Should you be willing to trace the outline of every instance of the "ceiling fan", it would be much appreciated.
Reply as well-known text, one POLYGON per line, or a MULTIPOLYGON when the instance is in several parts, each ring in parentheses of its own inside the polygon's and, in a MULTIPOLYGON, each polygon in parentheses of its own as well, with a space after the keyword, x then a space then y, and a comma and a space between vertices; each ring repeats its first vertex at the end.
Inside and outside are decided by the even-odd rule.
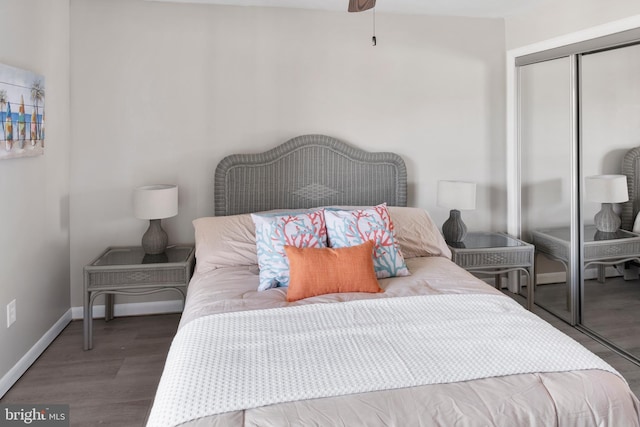
POLYGON ((348 12, 360 12, 365 11, 369 9, 373 9, 374 14, 373 15, 373 28, 372 45, 375 46, 377 45, 377 40, 375 34, 375 10, 376 0, 349 0, 348 12))
POLYGON ((349 0, 348 12, 359 12, 367 10, 375 7, 376 1, 377 0, 349 0))

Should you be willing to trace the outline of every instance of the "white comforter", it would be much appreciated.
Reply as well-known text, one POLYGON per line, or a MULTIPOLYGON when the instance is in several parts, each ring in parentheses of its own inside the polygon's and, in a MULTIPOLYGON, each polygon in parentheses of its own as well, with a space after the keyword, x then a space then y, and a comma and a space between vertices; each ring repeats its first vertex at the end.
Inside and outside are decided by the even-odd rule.
POLYGON ((172 426, 216 414, 286 402, 432 384, 439 384, 524 373, 572 371, 598 369, 616 373, 611 367, 577 343, 503 295, 436 295, 364 300, 216 314, 195 319, 181 328, 172 346, 147 426, 172 426))

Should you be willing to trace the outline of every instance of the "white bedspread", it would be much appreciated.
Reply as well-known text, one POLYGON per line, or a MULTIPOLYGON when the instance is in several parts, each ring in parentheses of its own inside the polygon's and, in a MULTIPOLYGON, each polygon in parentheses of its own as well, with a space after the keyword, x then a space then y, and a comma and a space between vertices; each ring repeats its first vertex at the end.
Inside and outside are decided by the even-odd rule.
POLYGON ((504 296, 475 294, 471 295, 435 295, 365 300, 217 314, 196 319, 185 325, 174 339, 147 426, 173 426, 209 415, 285 402, 431 384, 437 384, 524 373, 598 369, 617 373, 614 369, 582 346, 504 296))

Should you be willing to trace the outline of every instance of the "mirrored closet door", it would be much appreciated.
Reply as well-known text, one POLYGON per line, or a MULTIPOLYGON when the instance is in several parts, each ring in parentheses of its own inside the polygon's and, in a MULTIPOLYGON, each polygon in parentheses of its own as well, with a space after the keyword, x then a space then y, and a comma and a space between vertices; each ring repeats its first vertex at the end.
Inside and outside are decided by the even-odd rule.
POLYGON ((521 194, 522 214, 521 232, 524 239, 536 245, 535 273, 537 285, 535 299, 537 303, 565 320, 570 321, 571 306, 570 241, 572 178, 572 126, 572 93, 571 64, 569 56, 523 66, 519 68, 520 98, 521 194))
POLYGON ((640 362, 640 299, 640 220, 636 221, 640 203, 640 31, 631 31, 517 59, 518 129, 518 144, 520 155, 521 210, 520 221, 521 236, 536 247, 535 296, 536 304, 611 346, 625 356, 640 362))
MULTIPOLYGON (((638 273, 640 264, 640 236, 632 233, 634 217, 627 215, 619 227, 598 220, 595 216, 604 209, 612 209, 615 214, 620 214, 628 196, 628 189, 639 176, 635 176, 636 167, 633 160, 631 170, 624 170, 625 156, 633 149, 640 146, 640 45, 632 45, 585 54, 580 57, 581 162, 581 175, 585 185, 582 199, 581 210, 585 226, 584 245, 584 268, 582 278, 582 301, 580 321, 581 325, 622 349, 640 358, 640 282, 638 273)), ((637 201, 631 200, 631 210, 637 201)))

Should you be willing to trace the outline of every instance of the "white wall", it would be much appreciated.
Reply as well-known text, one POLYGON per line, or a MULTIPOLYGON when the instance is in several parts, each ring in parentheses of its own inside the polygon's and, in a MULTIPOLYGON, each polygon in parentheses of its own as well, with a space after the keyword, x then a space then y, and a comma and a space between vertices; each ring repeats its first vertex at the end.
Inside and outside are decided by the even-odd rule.
POLYGON ((371 15, 289 9, 236 7, 146 2, 138 0, 71 0, 72 137, 71 170, 71 279, 72 305, 81 306, 82 267, 108 245, 138 244, 148 223, 132 217, 131 196, 133 187, 154 183, 177 183, 180 188, 180 215, 163 221, 172 242, 193 242, 192 219, 213 214, 213 174, 216 164, 227 154, 262 151, 303 133, 324 133, 369 151, 395 151, 404 157, 409 170, 410 204, 430 208, 437 222, 442 223, 449 213, 435 206, 437 179, 473 180, 479 182, 479 210, 463 214, 471 230, 505 229, 504 161, 504 29, 502 20, 391 15, 377 14, 378 47, 371 47, 371 15))
MULTIPOLYGON (((62 0, 2 0, 0 4, 0 26, 5 41, 0 49, 0 63, 34 71, 45 76, 47 132, 44 156, 0 161, 0 217, 2 231, 0 237, 0 380, 69 309, 69 146, 69 2, 62 0), (5 307, 14 298, 17 302, 17 322, 6 329, 5 307)), ((0 396, 4 384, 0 383, 0 396)))
MULTIPOLYGON (((624 156, 629 149, 640 146, 640 85, 638 79, 640 75, 640 45, 634 45, 583 56, 581 62, 582 145, 583 161, 582 170, 583 176, 598 174, 621 174, 621 165, 624 156)), ((593 208, 594 212, 600 209, 597 203, 593 208)))
POLYGON ((636 0, 549 0, 526 13, 505 19, 506 49, 512 49, 583 30, 613 21, 619 20, 633 15, 640 14, 640 3, 636 0))
POLYGON ((571 65, 568 58, 561 58, 554 60, 528 65, 521 68, 519 84, 520 89, 521 123, 520 133, 522 202, 522 237, 529 240, 531 230, 550 227, 567 226, 571 221, 572 157, 571 136, 571 65))

